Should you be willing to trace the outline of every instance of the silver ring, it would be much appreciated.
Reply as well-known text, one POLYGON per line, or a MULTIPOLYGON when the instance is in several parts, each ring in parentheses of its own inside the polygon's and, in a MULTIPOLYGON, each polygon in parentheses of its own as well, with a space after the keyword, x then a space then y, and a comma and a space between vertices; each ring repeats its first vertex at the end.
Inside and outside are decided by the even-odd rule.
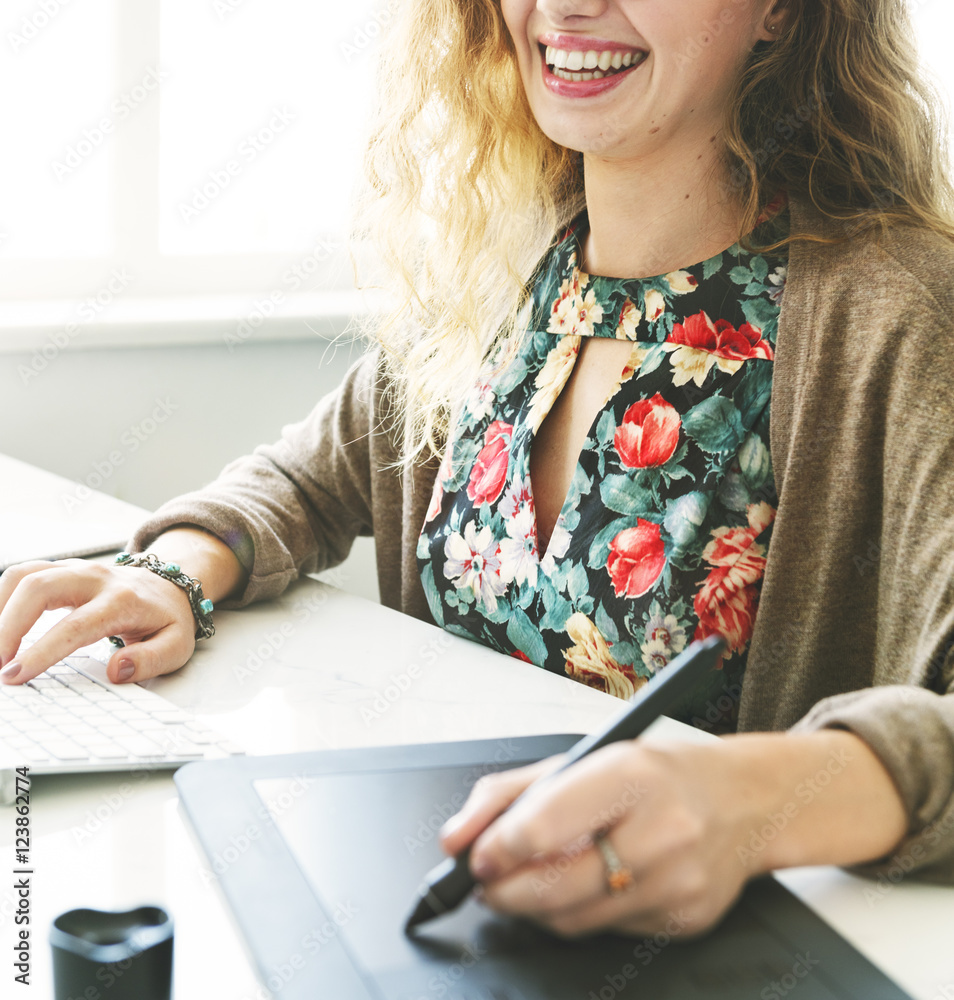
POLYGON ((601 854, 605 869, 605 878, 607 889, 610 895, 616 896, 621 894, 633 886, 634 882, 632 871, 629 867, 623 864, 608 838, 608 831, 603 831, 594 838, 594 842, 601 854))

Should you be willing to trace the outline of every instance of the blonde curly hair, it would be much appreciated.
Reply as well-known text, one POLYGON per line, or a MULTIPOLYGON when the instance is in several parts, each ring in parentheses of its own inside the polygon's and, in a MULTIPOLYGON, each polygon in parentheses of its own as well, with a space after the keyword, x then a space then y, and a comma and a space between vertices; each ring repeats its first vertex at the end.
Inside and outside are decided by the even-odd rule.
MULTIPOLYGON (((396 13, 378 72, 378 100, 365 156, 366 186, 356 208, 355 241, 373 243, 387 273, 392 306, 370 331, 382 348, 395 386, 404 462, 440 454, 453 405, 465 396, 485 358, 517 328, 534 268, 561 227, 585 206, 581 156, 554 143, 538 128, 526 100, 511 39, 497 0, 405 0, 396 13)), ((954 198, 946 155, 947 146, 939 100, 920 74, 906 0, 785 0, 784 29, 777 40, 754 47, 726 110, 723 133, 727 194, 741 205, 740 238, 753 229, 761 209, 781 190, 812 202, 825 216, 858 226, 922 225, 954 238, 954 198)), ((790 233, 782 241, 822 238, 814 233, 790 233)))

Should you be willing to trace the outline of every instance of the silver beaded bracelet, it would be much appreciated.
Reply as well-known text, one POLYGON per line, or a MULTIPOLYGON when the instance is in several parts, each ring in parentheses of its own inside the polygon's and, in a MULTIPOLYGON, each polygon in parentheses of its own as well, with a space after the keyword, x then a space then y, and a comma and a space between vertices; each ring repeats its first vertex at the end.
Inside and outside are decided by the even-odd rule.
POLYGON ((195 640, 207 639, 213 636, 215 631, 211 615, 213 603, 204 597, 201 584, 198 580, 185 574, 178 564, 162 562, 153 552, 134 555, 124 551, 117 556, 115 561, 117 565, 146 568, 183 589, 188 597, 196 624, 195 640))

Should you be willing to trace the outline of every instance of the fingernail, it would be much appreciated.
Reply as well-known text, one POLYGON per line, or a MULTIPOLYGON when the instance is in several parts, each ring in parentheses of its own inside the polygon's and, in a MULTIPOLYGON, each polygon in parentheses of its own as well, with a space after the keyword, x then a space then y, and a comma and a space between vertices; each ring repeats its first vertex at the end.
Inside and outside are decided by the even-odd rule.
POLYGON ((449 818, 440 829, 439 834, 441 838, 449 837, 458 830, 462 824, 463 820, 462 814, 458 813, 449 818))
POLYGON ((123 682, 127 681, 133 676, 135 669, 133 662, 127 659, 120 660, 120 668, 118 672, 118 681, 123 682))
POLYGON ((14 660, 0 671, 0 678, 5 682, 9 682, 15 679, 21 670, 21 665, 19 661, 14 660))

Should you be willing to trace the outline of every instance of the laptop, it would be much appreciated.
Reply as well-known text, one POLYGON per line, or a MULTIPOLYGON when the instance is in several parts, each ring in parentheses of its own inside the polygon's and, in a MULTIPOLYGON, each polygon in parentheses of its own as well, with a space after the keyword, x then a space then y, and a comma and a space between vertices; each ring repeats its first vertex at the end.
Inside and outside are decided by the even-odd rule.
POLYGON ((911 998, 771 876, 750 883, 739 902, 712 933, 692 941, 681 940, 678 912, 667 930, 645 939, 606 934, 575 941, 561 940, 523 921, 496 916, 472 899, 455 912, 424 925, 410 938, 402 930, 425 873, 442 858, 436 834, 445 819, 459 809, 477 778, 490 771, 517 766, 569 748, 579 736, 554 736, 305 753, 188 764, 175 775, 182 805, 240 929, 263 986, 283 1000, 436 1000, 616 1000, 617 996, 661 1000, 772 1000, 792 993, 801 1000, 908 1000, 911 998))

